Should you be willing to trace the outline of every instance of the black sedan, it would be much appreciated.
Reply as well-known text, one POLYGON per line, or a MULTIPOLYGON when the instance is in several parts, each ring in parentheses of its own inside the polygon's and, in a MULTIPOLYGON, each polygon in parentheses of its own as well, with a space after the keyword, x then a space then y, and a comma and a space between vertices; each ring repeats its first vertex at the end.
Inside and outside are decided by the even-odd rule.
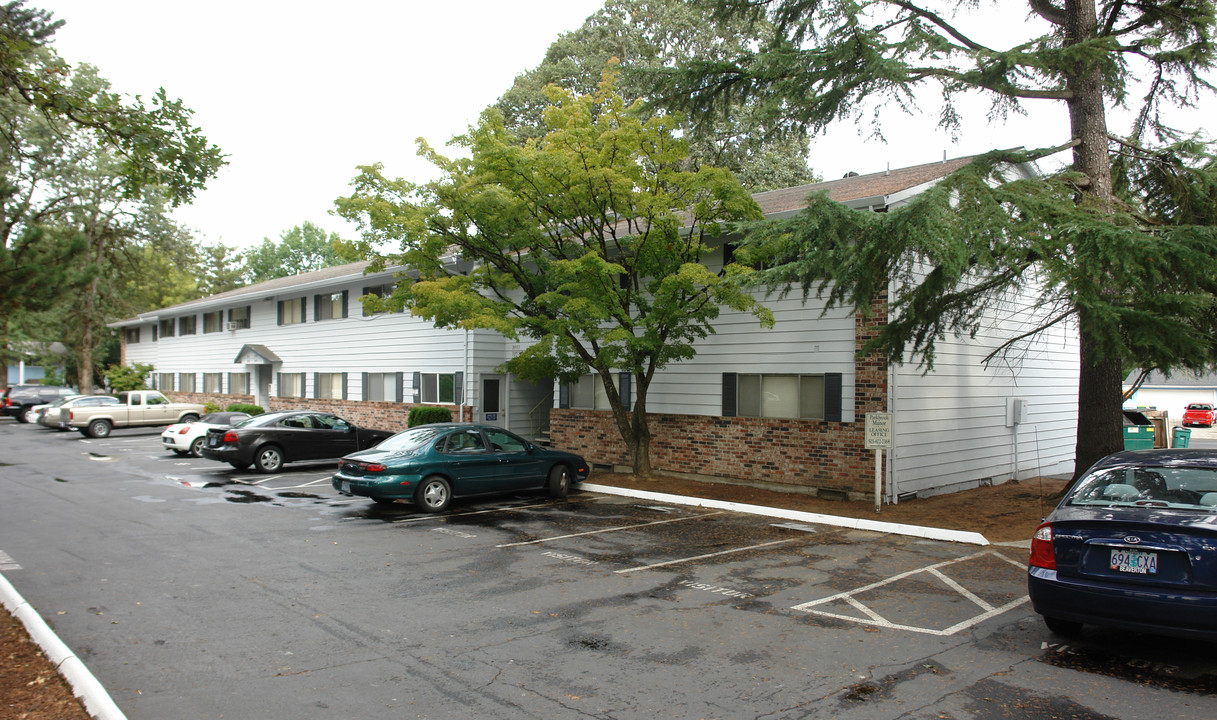
POLYGON ((391 503, 399 499, 411 502, 423 512, 438 512, 447 508, 453 497, 508 491, 545 488, 553 497, 565 497, 574 482, 586 480, 590 467, 577 455, 536 445, 499 427, 459 423, 438 423, 418 426, 397 434, 372 449, 354 453, 341 459, 338 472, 332 479, 333 488, 343 494, 367 497, 379 503, 391 503))
POLYGON ((1096 463, 1070 490, 1033 536, 1028 580, 1031 603, 1052 631, 1062 634, 1077 633, 1085 622, 1142 632, 1217 640, 1217 454, 1207 450, 1146 450, 1116 453, 1096 463))
POLYGON ((338 458, 355 451, 371 447, 391 436, 392 432, 358 427, 332 414, 316 411, 288 411, 269 413, 253 417, 231 428, 212 428, 208 430, 202 452, 202 457, 228 463, 240 471, 254 465, 260 473, 273 473, 279 471, 284 463, 338 458))

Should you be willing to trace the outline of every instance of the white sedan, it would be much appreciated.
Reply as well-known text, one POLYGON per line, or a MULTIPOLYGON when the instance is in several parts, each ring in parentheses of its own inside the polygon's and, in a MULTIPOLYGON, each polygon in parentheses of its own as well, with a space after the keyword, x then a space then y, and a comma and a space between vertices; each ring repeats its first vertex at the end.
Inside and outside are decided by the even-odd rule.
POLYGON ((219 412, 208 414, 193 422, 169 425, 162 434, 162 443, 165 449, 170 450, 179 455, 189 455, 201 458, 201 451, 208 429, 232 427, 252 417, 247 413, 241 412, 219 412))

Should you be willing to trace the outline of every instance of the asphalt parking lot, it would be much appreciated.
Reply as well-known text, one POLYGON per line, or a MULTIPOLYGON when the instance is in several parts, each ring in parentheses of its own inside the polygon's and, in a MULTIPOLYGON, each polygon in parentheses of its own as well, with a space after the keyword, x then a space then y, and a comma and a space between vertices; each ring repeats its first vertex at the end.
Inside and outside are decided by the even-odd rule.
POLYGON ((535 493, 462 501, 436 517, 338 495, 328 485, 333 463, 289 465, 283 474, 264 476, 163 452, 156 433, 123 430, 101 441, 0 422, 0 481, 7 495, 0 507, 0 569, 87 663, 128 717, 680 717, 1128 718, 1217 714, 1217 663, 1210 645, 1092 630, 1070 643, 1050 634, 1026 605, 1024 549, 950 543, 583 491, 562 502, 535 493))

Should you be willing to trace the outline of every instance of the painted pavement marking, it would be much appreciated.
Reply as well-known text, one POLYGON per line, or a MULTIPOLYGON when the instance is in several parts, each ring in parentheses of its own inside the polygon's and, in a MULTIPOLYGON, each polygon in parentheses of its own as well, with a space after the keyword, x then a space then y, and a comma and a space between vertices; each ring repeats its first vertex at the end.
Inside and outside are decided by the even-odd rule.
POLYGON ((981 552, 904 572, 859 588, 794 606, 790 609, 852 622, 939 636, 949 636, 1013 609, 1029 601, 1026 595, 1000 606, 994 606, 977 596, 943 573, 941 569, 970 560, 991 556, 1022 569, 1024 565, 992 550, 981 552), (984 612, 944 629, 935 629, 901 624, 890 621, 861 602, 854 596, 869 591, 921 573, 926 573, 938 579, 947 587, 978 606, 984 612), (842 600, 865 615, 867 619, 814 609, 818 606, 842 600))
POLYGON ((678 559, 615 571, 616 574, 624 574, 703 559, 783 544, 794 542, 802 539, 795 538, 776 541, 745 547, 738 548, 678 559))
POLYGON ((619 526, 584 532, 526 541, 496 545, 497 548, 513 547, 538 544, 558 540, 619 531, 664 524, 687 521, 715 515, 721 515, 726 513, 720 510, 720 512, 708 513, 686 517, 663 520, 624 526, 619 526))

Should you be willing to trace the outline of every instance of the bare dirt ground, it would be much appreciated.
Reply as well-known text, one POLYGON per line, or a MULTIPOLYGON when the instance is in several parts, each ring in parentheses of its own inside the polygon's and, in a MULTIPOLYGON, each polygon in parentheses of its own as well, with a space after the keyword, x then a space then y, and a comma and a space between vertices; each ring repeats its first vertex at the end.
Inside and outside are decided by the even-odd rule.
MULTIPOLYGON (((605 485, 810 512, 977 532, 992 542, 1026 541, 1057 501, 1053 498, 1064 486, 1060 479, 1030 479, 924 499, 914 499, 895 505, 884 505, 878 514, 871 503, 825 500, 799 494, 757 489, 745 486, 665 477, 643 480, 627 473, 596 473, 589 482, 605 485)), ((53 667, 29 639, 23 626, 5 611, 0 611, 0 720, 89 720, 89 716, 53 667)))

